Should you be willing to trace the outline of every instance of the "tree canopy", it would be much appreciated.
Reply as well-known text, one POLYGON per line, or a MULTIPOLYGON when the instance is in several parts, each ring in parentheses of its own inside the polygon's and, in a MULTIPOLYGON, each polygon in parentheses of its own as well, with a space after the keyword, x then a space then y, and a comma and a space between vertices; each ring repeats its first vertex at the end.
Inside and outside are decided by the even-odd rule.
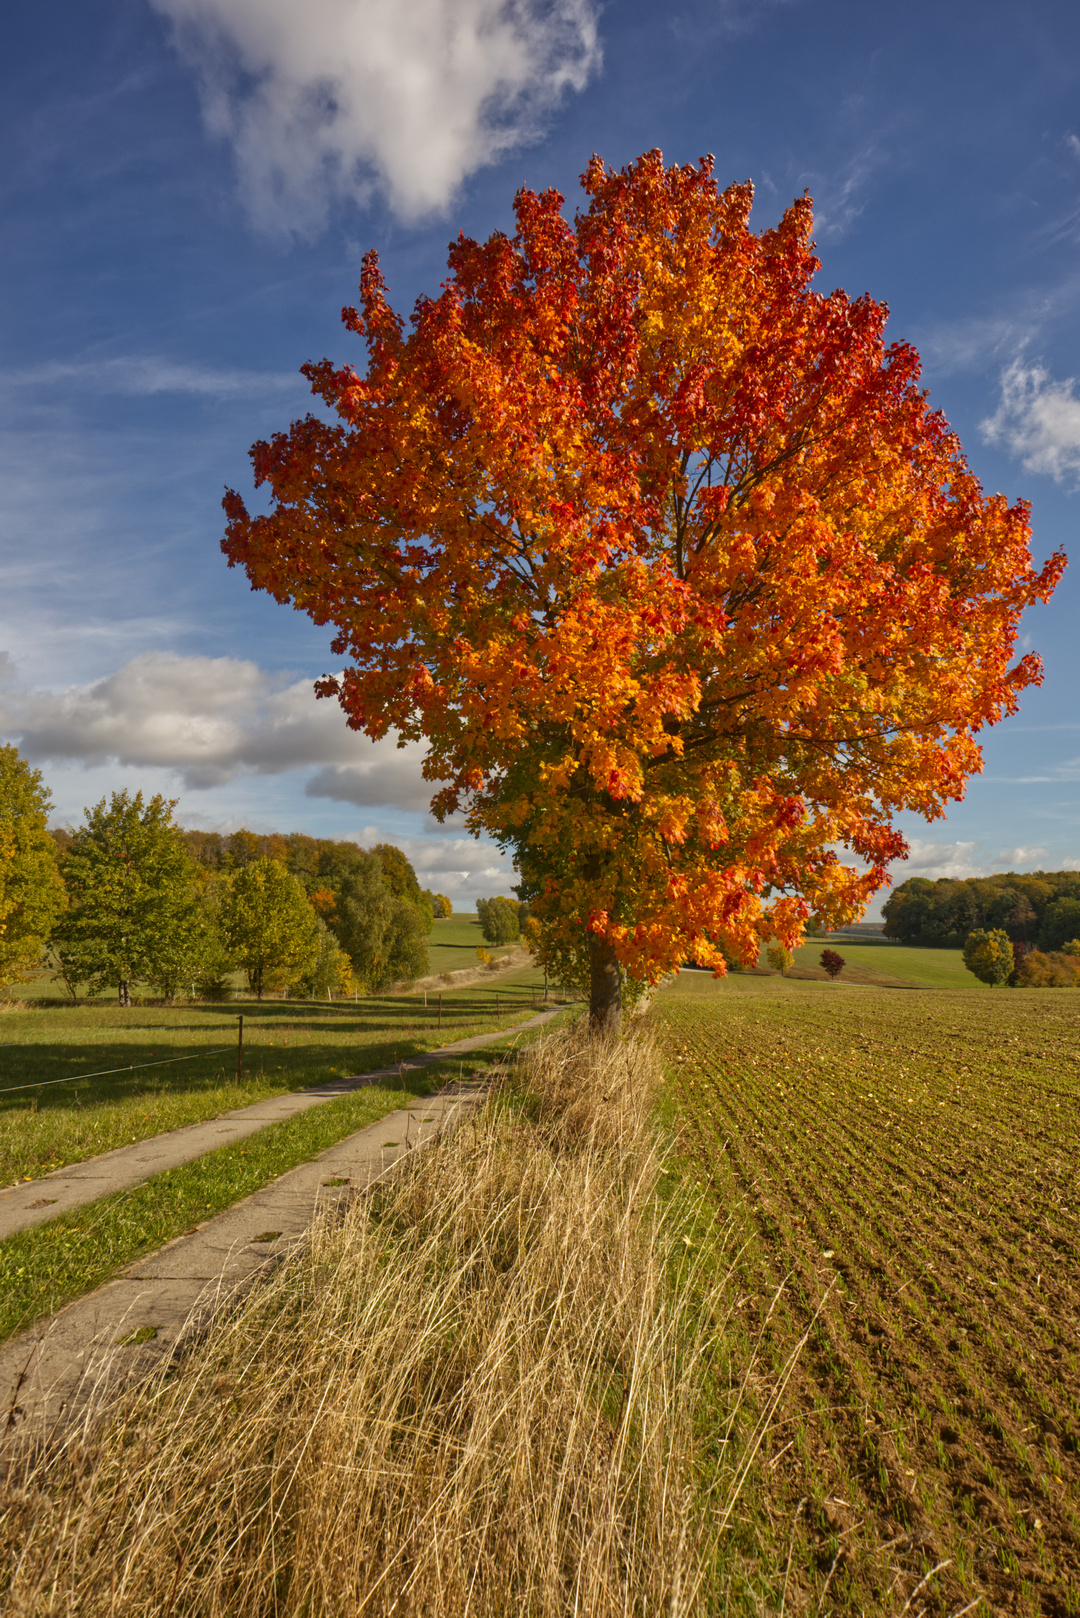
POLYGON ((249 985, 261 1001, 265 989, 302 978, 313 971, 320 954, 320 931, 318 919, 298 880, 277 860, 256 856, 229 873, 220 904, 219 923, 226 946, 248 975, 249 985))
POLYGON ((1080 871, 1057 872, 999 873, 980 878, 932 880, 915 876, 896 886, 882 908, 886 936, 905 944, 960 949, 971 931, 1002 929, 1011 941, 1053 950, 1080 934, 1080 871))
POLYGON ((148 978, 169 993, 179 983, 197 975, 208 934, 196 899, 194 866, 171 814, 176 804, 157 795, 145 803, 141 791, 132 796, 125 790, 85 810, 84 824, 77 829, 63 859, 63 873, 70 905, 53 932, 52 943, 68 984, 87 982, 94 990, 116 985, 120 1005, 129 1005, 131 984, 148 978))
POLYGON ((886 308, 868 297, 816 293, 810 198, 797 199, 774 230, 750 230, 751 187, 717 188, 710 160, 668 168, 654 151, 615 174, 594 157, 582 179, 589 204, 569 223, 557 191, 518 193, 515 234, 454 241, 441 295, 418 299, 408 331, 392 308, 373 253, 363 263, 360 306, 343 317, 367 348, 364 371, 323 361, 303 368, 334 422, 310 415, 252 450, 256 483, 269 485, 272 510, 260 516, 229 490, 224 552, 260 588, 337 628, 332 650, 349 666, 319 684, 370 737, 426 738, 436 816, 464 807, 472 831, 489 833, 515 856, 526 898, 557 949, 589 958, 594 1022, 615 1020, 622 972, 652 982, 688 957, 723 971, 725 949, 749 962, 769 937, 793 948, 808 917, 836 925, 857 916, 905 845, 890 820, 902 808, 936 818, 980 764, 977 731, 1016 709, 1019 692, 1041 676, 1034 655, 1011 663, 1020 613, 1053 589, 1064 559, 1032 567, 1027 506, 984 495, 954 435, 919 387, 919 357, 908 344, 885 345, 886 308))
POLYGON ((18 981, 37 963, 54 922, 64 907, 65 892, 57 866, 57 844, 47 830, 47 818, 52 801, 39 772, 24 760, 13 745, 0 747, 0 986, 18 981))

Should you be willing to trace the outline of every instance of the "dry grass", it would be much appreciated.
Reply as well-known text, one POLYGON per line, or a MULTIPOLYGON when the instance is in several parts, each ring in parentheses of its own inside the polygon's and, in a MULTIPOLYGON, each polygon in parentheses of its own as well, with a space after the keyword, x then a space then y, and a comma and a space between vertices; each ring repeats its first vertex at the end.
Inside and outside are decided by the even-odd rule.
POLYGON ((309 1249, 215 1329, 173 1376, 135 1397, 98 1432, 84 1432, 8 1490, 2 1514, 0 1608, 6 1615, 183 1615, 187 1618, 349 1618, 353 1615, 616 1615, 700 1612, 713 1604, 716 1525, 729 1515, 739 1458, 705 1464, 702 1434, 709 1430, 715 1457, 716 1416, 700 1406, 714 1380, 725 1284, 682 1243, 688 1213, 658 1200, 659 1154, 650 1118, 660 1064, 646 1041, 600 1046, 574 1035, 549 1038, 526 1055, 500 1095, 456 1135, 408 1159, 396 1177, 336 1225, 319 1228, 309 1249))

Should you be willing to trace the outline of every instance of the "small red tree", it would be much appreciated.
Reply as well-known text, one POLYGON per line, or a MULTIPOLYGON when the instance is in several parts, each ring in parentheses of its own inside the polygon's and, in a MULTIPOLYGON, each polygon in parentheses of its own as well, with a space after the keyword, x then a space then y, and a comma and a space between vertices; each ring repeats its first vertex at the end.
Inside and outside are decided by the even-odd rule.
POLYGON ((819 957, 821 967, 825 970, 831 980, 835 980, 840 974, 846 963, 844 958, 836 951, 826 948, 819 957))
POLYGON ((260 587, 338 629, 332 650, 350 666, 317 688, 338 697, 354 729, 426 741, 437 817, 464 806, 472 830, 491 834, 513 853, 548 956, 590 976, 593 1022, 617 1021, 622 973, 651 983, 689 958, 723 971, 723 950, 750 963, 770 936, 793 949, 811 915, 832 926, 856 917, 906 846, 889 819, 900 808, 935 818, 981 764, 975 733, 1015 710, 1019 692, 1041 676, 1033 655, 1010 667, 1019 614, 1053 589, 1063 558, 1032 568, 1026 507, 984 496, 945 420, 928 408, 913 348, 884 344, 885 308, 869 299, 815 293, 810 199, 796 201, 773 231, 749 230, 750 186, 717 191, 710 160, 667 169, 655 151, 615 174, 594 158, 583 179, 589 207, 568 223, 558 193, 518 193, 516 235, 454 242, 441 296, 418 300, 408 333, 391 307, 373 253, 364 260, 360 308, 343 316, 368 349, 364 373, 326 361, 303 368, 336 423, 309 416, 252 451, 257 484, 270 484, 272 512, 254 516, 229 492, 225 554, 260 587), (840 864, 835 846, 848 847, 864 868, 840 864))

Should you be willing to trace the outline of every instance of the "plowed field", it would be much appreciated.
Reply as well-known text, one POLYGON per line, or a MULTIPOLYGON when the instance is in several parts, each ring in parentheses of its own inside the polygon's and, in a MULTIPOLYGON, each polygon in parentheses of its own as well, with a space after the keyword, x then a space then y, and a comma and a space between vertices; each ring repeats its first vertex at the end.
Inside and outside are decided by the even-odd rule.
POLYGON ((747 979, 718 984, 685 975, 656 1001, 656 1026, 673 1076, 681 1147, 722 1223, 733 1217, 742 1243, 736 1337, 761 1400, 800 1338, 807 1337, 770 1428, 743 1534, 743 1572, 748 1610, 799 1612, 1080 1614, 1080 996, 1070 991, 904 991, 747 979))

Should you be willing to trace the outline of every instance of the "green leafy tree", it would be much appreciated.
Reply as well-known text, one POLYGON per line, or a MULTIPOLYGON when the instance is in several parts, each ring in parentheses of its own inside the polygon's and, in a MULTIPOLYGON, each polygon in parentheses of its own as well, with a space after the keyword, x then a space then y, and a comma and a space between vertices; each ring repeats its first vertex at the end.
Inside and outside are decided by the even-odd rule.
POLYGON ((336 897, 333 931, 352 963, 353 973, 366 992, 378 993, 395 981, 413 979, 427 972, 427 919, 417 905, 393 891, 378 853, 374 850, 356 862, 341 881, 336 897))
POLYGON ((421 890, 414 868, 402 851, 393 845, 382 843, 374 846, 371 852, 380 860, 389 886, 395 897, 406 899, 417 907, 425 917, 429 933, 435 917, 433 896, 429 890, 421 890))
POLYGON ((975 929, 968 934, 963 950, 964 965, 981 981, 993 986, 1006 983, 1013 974, 1015 959, 1011 941, 1004 929, 975 929))
POLYGON ((794 961, 794 957, 791 951, 779 943, 774 943, 768 947, 766 957, 769 965, 785 977, 789 974, 794 961))
POLYGON ((145 804, 141 793, 123 791, 85 811, 85 824, 76 831, 62 866, 69 907, 53 931, 53 947, 67 984, 87 983, 94 991, 116 985, 120 1005, 131 1005, 131 986, 140 979, 161 986, 180 983, 191 972, 207 935, 196 896, 196 869, 172 814, 176 803, 157 795, 145 804))
POLYGON ((351 963, 332 932, 321 917, 317 916, 318 947, 316 956, 309 969, 290 984, 291 991, 297 995, 322 998, 335 994, 352 992, 354 981, 351 963))
POLYGON ((504 896, 489 899, 483 898, 477 900, 477 912, 484 938, 489 944, 506 945, 517 940, 520 933, 520 925, 518 905, 504 896))
POLYGON ((319 954, 320 940, 318 919, 299 881, 277 860, 259 856, 231 871, 221 904, 221 933, 227 948, 247 974, 250 986, 260 1001, 264 991, 280 980, 295 981, 314 969, 319 954))
POLYGON ((1080 898, 1063 896, 1056 899, 1047 906, 1043 915, 1038 941, 1039 948, 1044 951, 1055 951, 1080 933, 1080 898))
POLYGON ((57 845, 46 828, 51 799, 38 770, 31 768, 14 746, 0 747, 0 986, 19 981, 40 959, 52 926, 64 907, 66 893, 57 867, 57 845))

